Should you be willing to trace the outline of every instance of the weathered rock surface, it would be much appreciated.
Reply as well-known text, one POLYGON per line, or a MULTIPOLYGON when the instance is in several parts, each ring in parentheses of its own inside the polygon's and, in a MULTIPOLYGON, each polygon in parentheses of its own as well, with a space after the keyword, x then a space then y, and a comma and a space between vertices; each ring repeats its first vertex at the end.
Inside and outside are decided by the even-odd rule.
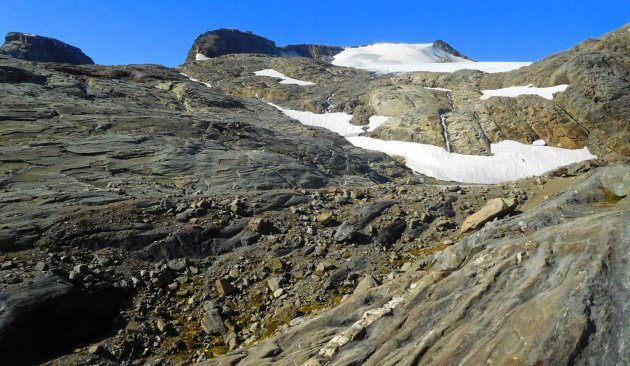
POLYGON ((70 45, 55 39, 36 35, 14 32, 9 32, 5 37, 5 43, 0 48, 0 55, 5 55, 10 57, 32 61, 49 62, 73 64, 77 65, 82 64, 94 64, 93 60, 82 52, 79 48, 70 45))
POLYGON ((624 290, 630 283, 630 273, 625 263, 628 258, 630 206, 627 198, 630 191, 630 171, 627 165, 601 169, 588 179, 528 212, 486 227, 480 232, 467 237, 435 257, 434 271, 410 273, 374 289, 357 293, 332 310, 316 317, 254 347, 238 351, 203 364, 216 365, 226 362, 235 365, 248 365, 265 362, 283 365, 310 365, 479 364, 624 364, 630 362, 630 354, 623 344, 630 334, 627 310, 628 292, 624 290), (462 258, 458 263, 447 261, 448 255, 462 258), (610 194, 618 198, 610 201, 610 194))
MULTIPOLYGON (((0 90, 0 138, 10 141, 0 148, 2 167, 0 200, 4 205, 0 220, 2 225, 0 245, 5 250, 31 247, 39 233, 39 224, 33 225, 31 220, 42 215, 52 224, 72 208, 96 207, 137 200, 161 201, 166 195, 178 195, 187 192, 318 188, 331 184, 333 180, 359 185, 371 182, 384 182, 394 177, 409 175, 408 171, 383 154, 368 153, 353 147, 337 135, 323 131, 316 132, 289 118, 262 102, 241 100, 187 79, 170 69, 156 66, 131 66, 124 68, 29 63, 13 59, 0 60, 0 68, 22 76, 2 84, 0 90), (29 202, 38 204, 36 211, 23 209, 29 202)), ((297 194, 281 196, 276 192, 260 208, 282 207, 297 194)), ((179 221, 186 222, 203 213, 204 208, 177 211, 179 221)), ((157 238, 165 233, 155 233, 157 238)))

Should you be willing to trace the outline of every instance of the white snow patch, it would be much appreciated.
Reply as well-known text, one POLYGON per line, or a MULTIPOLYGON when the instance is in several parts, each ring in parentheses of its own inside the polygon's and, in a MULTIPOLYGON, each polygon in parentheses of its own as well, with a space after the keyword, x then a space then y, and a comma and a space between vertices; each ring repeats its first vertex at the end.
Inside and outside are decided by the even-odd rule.
POLYGON ((289 77, 275 70, 271 69, 266 69, 264 70, 257 71, 253 73, 258 76, 263 76, 282 79, 279 84, 291 84, 303 86, 311 86, 316 84, 309 81, 304 81, 292 78, 289 77))
POLYGON ((203 54, 199 53, 197 53, 195 57, 196 62, 197 61, 209 60, 211 59, 203 54))
POLYGON ((413 170, 438 179, 468 183, 491 184, 512 181, 532 176, 540 175, 559 167, 582 161, 597 158, 586 148, 574 150, 542 146, 525 145, 514 141, 504 141, 491 145, 492 156, 466 155, 448 152, 442 148, 437 146, 397 141, 386 141, 360 136, 347 138, 353 145, 367 149, 380 151, 392 156, 403 156, 406 160, 406 165, 413 170))
POLYGON ((532 143, 533 146, 546 146, 546 142, 544 140, 540 139, 538 140, 536 140, 533 142, 532 143))
POLYGON ((184 76, 190 80, 194 82, 201 83, 210 88, 212 87, 210 83, 203 82, 188 75, 184 73, 179 73, 183 76, 184 76))
POLYGON ((311 112, 307 112, 285 109, 279 106, 269 103, 271 105, 278 109, 290 117, 299 121, 304 125, 316 127, 322 127, 345 137, 356 136, 365 131, 362 126, 351 125, 350 120, 354 117, 350 114, 339 112, 334 112, 322 114, 316 114, 311 112))
POLYGON ((464 69, 478 70, 490 73, 510 71, 531 64, 527 62, 476 62, 452 55, 437 47, 432 44, 379 43, 363 46, 345 48, 342 52, 336 55, 332 61, 333 65, 357 68, 380 73, 395 73, 417 71, 442 72, 453 72, 464 69))
POLYGON ((551 87, 538 88, 531 84, 526 86, 515 86, 506 88, 491 90, 482 90, 482 95, 479 99, 486 100, 494 96, 505 97, 516 97, 522 95, 536 95, 552 101, 554 93, 565 91, 569 85, 564 84, 551 87))
POLYGON ((392 117, 374 115, 369 118, 369 123, 367 127, 367 132, 371 132, 375 130, 375 129, 389 121, 392 117))
MULTIPOLYGON (((450 153, 438 146, 398 141, 387 141, 361 136, 366 126, 356 126, 349 123, 353 116, 345 113, 336 113, 318 114, 284 109, 276 105, 271 104, 289 116, 308 126, 322 127, 339 134, 358 147, 383 152, 391 156, 403 156, 406 160, 406 166, 415 171, 439 179, 464 183, 491 184, 512 181, 531 176, 536 176, 565 165, 597 158, 586 148, 575 150, 543 146, 538 146, 538 141, 532 146, 513 141, 504 141, 491 145, 491 156, 481 156, 450 153)), ((385 121, 386 116, 372 116, 369 127, 385 121)))

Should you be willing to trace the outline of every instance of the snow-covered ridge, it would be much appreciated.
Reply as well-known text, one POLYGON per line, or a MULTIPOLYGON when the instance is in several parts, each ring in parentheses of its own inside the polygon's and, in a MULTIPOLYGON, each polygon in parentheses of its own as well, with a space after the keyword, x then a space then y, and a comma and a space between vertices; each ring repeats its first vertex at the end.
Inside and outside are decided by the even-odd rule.
POLYGON ((491 73, 496 72, 505 72, 529 65, 529 62, 476 62, 460 57, 452 55, 432 44, 379 43, 358 47, 350 47, 335 56, 332 62, 333 65, 357 68, 380 73, 394 73, 416 71, 445 72, 452 72, 464 69, 478 70, 491 73))
POLYGON ((254 72, 255 75, 268 77, 277 78, 281 79, 280 84, 290 84, 304 86, 309 86, 316 85, 315 83, 308 81, 304 81, 292 78, 289 77, 275 70, 271 69, 267 69, 254 72))
POLYGON ((383 152, 391 156, 400 156, 404 158, 408 167, 417 172, 439 179, 464 183, 490 184, 506 182, 543 174, 556 168, 578 162, 597 158, 586 148, 575 150, 544 146, 544 141, 540 140, 528 145, 513 141, 504 141, 491 145, 492 156, 481 156, 450 153, 438 146, 398 141, 385 141, 359 135, 367 129, 372 130, 378 125, 386 122, 389 117, 370 118, 370 126, 356 126, 349 123, 353 116, 346 113, 336 113, 318 114, 284 109, 273 105, 288 116, 297 120, 306 125, 326 128, 343 136, 354 145, 362 148, 383 152))
POLYGON ((538 88, 531 84, 524 86, 517 86, 491 90, 482 90, 482 95, 479 99, 486 100, 492 97, 516 97, 522 95, 537 95, 548 100, 552 100, 555 93, 565 91, 569 85, 564 84, 551 87, 546 87, 538 88))

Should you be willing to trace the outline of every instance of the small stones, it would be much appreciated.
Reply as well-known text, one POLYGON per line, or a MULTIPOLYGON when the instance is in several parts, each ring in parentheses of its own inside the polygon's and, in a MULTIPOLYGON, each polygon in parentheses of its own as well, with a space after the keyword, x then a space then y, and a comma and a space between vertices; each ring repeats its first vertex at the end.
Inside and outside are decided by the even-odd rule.
POLYGON ((281 288, 281 282, 280 278, 276 277, 272 277, 268 279, 267 280, 267 285, 272 292, 276 292, 277 290, 281 288))
POLYGON ((333 220, 334 215, 332 214, 334 213, 327 211, 329 212, 324 212, 316 216, 316 220, 320 225, 325 226, 329 225, 333 220))
POLYGON ((372 275, 368 274, 367 274, 360 280, 353 293, 354 294, 373 288, 378 286, 378 282, 376 280, 372 275))
POLYGON ((181 222, 185 222, 189 221, 189 219, 193 218, 195 215, 196 210, 191 208, 190 208, 176 215, 176 219, 181 222))
POLYGON ((100 345, 93 345, 88 348, 88 353, 94 355, 102 354, 104 350, 102 346, 100 345))
POLYGON ((316 267, 315 272, 319 275, 321 275, 330 270, 335 268, 336 267, 332 264, 327 262, 320 262, 316 267))
POLYGON ((78 273, 76 274, 85 275, 89 273, 89 271, 88 266, 85 264, 79 264, 74 267, 74 272, 78 273))
POLYGON ((217 279, 215 283, 216 289, 219 294, 224 296, 228 296, 236 292, 236 288, 228 281, 224 279, 217 279))
POLYGON ((273 258, 266 261, 265 264, 266 267, 273 272, 280 272, 284 269, 285 265, 283 261, 281 259, 277 258, 273 258))
POLYGON ((251 231, 257 233, 266 235, 272 233, 275 229, 272 222, 265 218, 258 217, 251 219, 248 223, 247 228, 251 231))
POLYGON ((38 261, 34 268, 35 271, 39 272, 43 272, 47 270, 48 268, 48 264, 40 261, 39 263, 38 261))
POLYGON ((221 335, 226 334, 227 330, 224 324, 221 316, 217 308, 212 308, 205 312, 201 321, 201 325, 205 333, 209 335, 221 335))
POLYGON ((185 271, 187 267, 188 263, 187 259, 185 258, 181 258, 177 259, 174 259, 167 262, 167 264, 168 268, 176 272, 180 273, 185 271))
POLYGON ((167 331, 169 325, 166 321, 162 319, 158 319, 156 323, 156 327, 159 331, 163 333, 167 331))
POLYGON ((238 268, 239 267, 232 267, 228 273, 229 277, 233 279, 234 280, 238 279, 240 276, 240 272, 238 268))
POLYGON ((273 296, 274 298, 278 298, 282 296, 284 294, 285 290, 281 288, 277 289, 277 290, 273 292, 273 296))

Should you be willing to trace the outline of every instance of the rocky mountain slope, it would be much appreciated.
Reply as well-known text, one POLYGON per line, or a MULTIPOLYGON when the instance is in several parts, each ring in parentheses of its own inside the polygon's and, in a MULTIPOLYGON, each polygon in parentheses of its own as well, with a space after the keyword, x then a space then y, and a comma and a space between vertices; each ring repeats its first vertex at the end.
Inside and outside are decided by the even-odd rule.
POLYGON ((626 111, 629 31, 629 25, 597 40, 592 40, 513 72, 492 74, 469 70, 447 73, 416 72, 388 76, 329 64, 329 48, 304 45, 285 55, 270 41, 256 35, 230 31, 209 32, 195 40, 185 64, 176 69, 155 65, 104 66, 30 61, 0 56, 0 364, 14 365, 240 365, 261 364, 312 365, 629 364, 630 355, 625 344, 630 334, 627 305, 630 276, 628 269, 630 167, 627 160, 630 125, 626 111), (351 113, 355 125, 366 125, 374 114, 393 117, 367 135, 446 146, 445 135, 456 153, 489 154, 489 144, 508 139, 530 143, 541 138, 554 147, 587 147, 600 158, 564 167, 540 176, 502 184, 479 185, 440 181, 411 172, 399 158, 361 149, 326 129, 305 126, 266 102, 299 111, 351 113), (539 87, 570 85, 549 99, 534 95, 482 98, 484 91, 529 84, 539 87), (254 74, 263 70, 274 70, 303 83, 281 83, 279 78, 254 74), (270 54, 241 54, 267 48, 270 54), (216 57, 196 61, 197 53, 216 57))
POLYGON ((413 72, 390 77, 365 74, 359 78, 356 71, 304 59, 296 62, 288 59, 256 56, 231 55, 204 61, 186 63, 182 68, 185 72, 230 94, 259 98, 290 108, 323 113, 330 103, 335 105, 333 111, 352 113, 356 124, 365 124, 369 115, 381 115, 395 117, 374 131, 371 136, 387 140, 399 140, 431 144, 446 147, 445 135, 440 118, 444 115, 452 151, 467 154, 490 154, 490 144, 505 140, 512 140, 528 143, 541 139, 551 146, 570 148, 580 148, 586 146, 599 157, 608 160, 624 159, 630 156, 626 106, 625 99, 629 95, 628 72, 628 52, 623 52, 630 46, 630 33, 623 27, 597 40, 589 40, 563 53, 546 58, 526 67, 506 73, 488 74, 471 70, 464 70, 453 73, 413 72), (529 84, 539 87, 549 87, 561 84, 569 84, 567 90, 555 94, 553 100, 527 95, 511 98, 503 97, 481 100, 482 91, 529 84), (315 86, 304 88, 276 83, 272 80, 254 76, 252 72, 273 67, 289 77, 315 82, 315 86))
POLYGON ((15 32, 10 32, 5 37, 5 43, 0 48, 0 55, 32 61, 51 62, 74 64, 94 64, 93 60, 82 52, 79 48, 69 45, 56 39, 30 34, 15 32))

